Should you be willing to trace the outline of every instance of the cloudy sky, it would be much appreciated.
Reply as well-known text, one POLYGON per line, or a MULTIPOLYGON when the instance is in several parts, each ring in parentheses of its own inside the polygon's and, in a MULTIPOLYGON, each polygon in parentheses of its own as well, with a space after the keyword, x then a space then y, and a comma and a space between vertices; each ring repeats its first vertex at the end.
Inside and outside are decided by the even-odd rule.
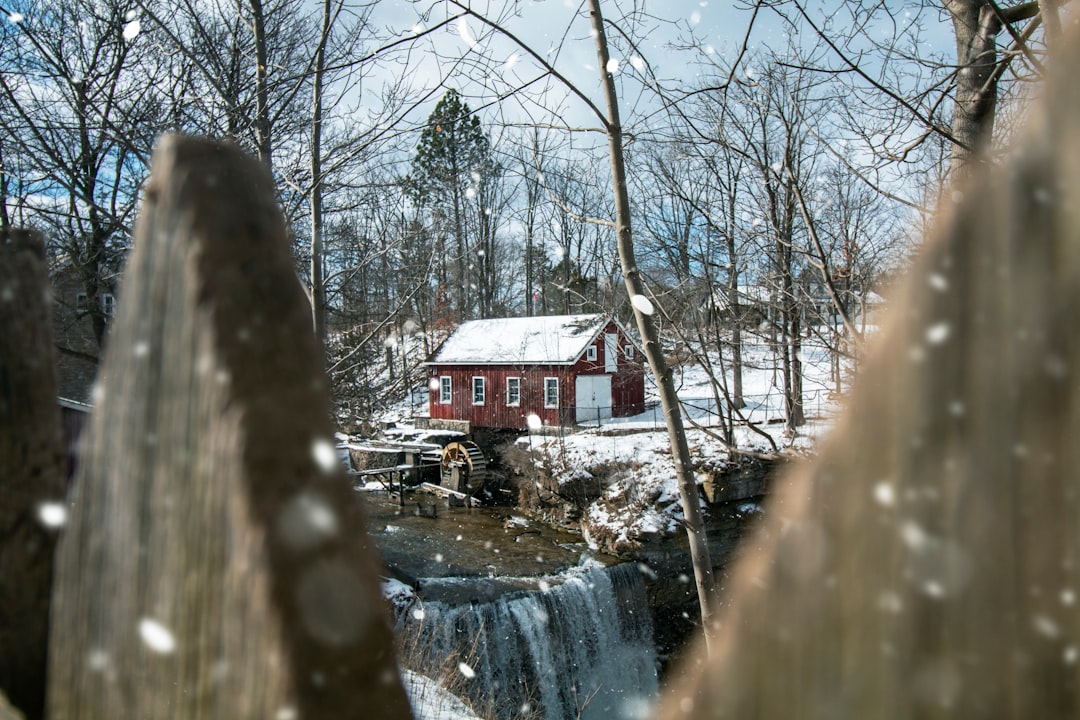
MULTIPOLYGON (((666 85, 691 84, 712 60, 727 61, 735 56, 750 22, 751 12, 735 7, 736 3, 705 0, 673 0, 660 4, 604 2, 605 19, 619 30, 609 30, 613 58, 617 60, 626 112, 632 112, 641 92, 641 79, 651 75, 663 79, 666 85), (638 18, 627 17, 627 9, 639 11, 638 18)), ((423 39, 408 66, 396 66, 389 72, 406 75, 415 86, 431 86, 441 81, 462 91, 473 105, 538 77, 541 71, 527 51, 472 17, 454 21, 423 39), (471 71, 472 80, 463 80, 461 71, 471 71)), ((585 5, 577 0, 534 0, 518 3, 493 2, 472 4, 475 10, 501 22, 508 31, 554 65, 556 69, 602 108, 595 46, 585 5)), ((435 27, 458 13, 450 4, 396 0, 377 3, 373 20, 378 28, 400 35, 414 34, 435 27)), ((548 110, 557 111, 568 124, 598 126, 595 118, 582 100, 572 99, 558 81, 548 79, 530 87, 548 110)), ((753 40, 783 44, 783 29, 774 16, 760 13, 753 40)), ((508 103, 503 112, 533 112, 536 108, 526 103, 508 103)))
MULTIPOLYGON (((552 77, 536 80, 544 74, 526 49, 472 17, 448 21, 461 11, 450 3, 431 0, 383 0, 376 5, 373 20, 377 31, 395 37, 422 34, 407 62, 384 67, 385 78, 406 77, 415 90, 442 86, 458 89, 486 122, 546 122, 556 125, 599 128, 599 122, 586 103, 569 92, 562 83, 552 77), (500 103, 494 102, 513 88, 532 82, 527 92, 500 103)), ((620 98, 624 124, 631 126, 647 117, 659 104, 657 94, 647 87, 659 82, 669 94, 701 85, 703 78, 716 75, 735 61, 750 26, 752 13, 742 0, 669 0, 662 2, 604 0, 602 4, 613 58, 617 61, 620 98)), ((603 108, 595 46, 584 0, 472 0, 472 9, 497 21, 532 50, 546 59, 599 108, 603 108)), ((787 46, 791 27, 772 10, 762 9, 755 18, 749 44, 750 51, 766 47, 781 51, 787 46)), ((880 28, 867 27, 867 38, 885 40, 927 4, 921 0, 890 0, 878 17, 886 19, 880 28)), ((921 10, 926 28, 918 53, 930 50, 950 52, 950 28, 936 10, 921 10)), ((851 22, 843 11, 852 5, 841 0, 809 0, 806 8, 818 24, 851 22)), ((440 89, 411 121, 421 123, 442 93, 440 89)), ((794 42, 813 43, 810 32, 794 42)), ((585 143, 588 132, 576 135, 585 143)))

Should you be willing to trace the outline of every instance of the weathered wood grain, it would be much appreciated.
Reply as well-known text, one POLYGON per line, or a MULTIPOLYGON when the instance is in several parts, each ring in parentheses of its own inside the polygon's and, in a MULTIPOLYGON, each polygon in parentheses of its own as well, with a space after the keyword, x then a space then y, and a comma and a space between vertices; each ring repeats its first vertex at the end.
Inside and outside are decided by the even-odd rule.
POLYGON ((41 522, 40 509, 51 503, 61 510, 65 491, 65 470, 56 387, 48 280, 41 237, 29 231, 0 230, 0 688, 28 718, 41 718, 44 707, 48 612, 55 530, 41 522))
POLYGON ((409 712, 392 653, 392 638, 379 591, 376 560, 357 500, 334 454, 328 390, 321 355, 311 331, 310 310, 297 279, 268 171, 233 147, 189 138, 165 137, 156 150, 121 295, 118 316, 108 344, 82 466, 76 479, 71 520, 60 544, 50 654, 49 712, 53 718, 320 718, 407 717, 409 712))

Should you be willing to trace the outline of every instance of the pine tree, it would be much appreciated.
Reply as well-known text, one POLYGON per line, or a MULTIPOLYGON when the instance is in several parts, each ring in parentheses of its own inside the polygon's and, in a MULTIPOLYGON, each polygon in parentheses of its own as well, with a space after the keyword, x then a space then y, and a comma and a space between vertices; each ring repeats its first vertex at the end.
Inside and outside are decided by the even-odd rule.
POLYGON ((479 311, 483 311, 485 303, 476 297, 469 279, 470 269, 485 266, 480 260, 489 256, 488 252, 477 253, 477 244, 483 241, 486 251, 493 234, 490 217, 480 201, 491 194, 484 191, 498 179, 497 167, 491 158, 491 146, 478 118, 455 90, 450 89, 439 102, 429 117, 418 144, 408 185, 414 202, 425 210, 435 225, 436 253, 441 264, 440 277, 457 297, 452 297, 459 319, 466 319, 479 300, 479 311))

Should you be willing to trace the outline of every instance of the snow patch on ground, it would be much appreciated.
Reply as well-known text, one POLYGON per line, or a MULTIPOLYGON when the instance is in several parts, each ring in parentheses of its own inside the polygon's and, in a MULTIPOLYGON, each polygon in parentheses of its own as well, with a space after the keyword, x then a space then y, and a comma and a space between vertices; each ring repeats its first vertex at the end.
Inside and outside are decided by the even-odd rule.
POLYGON ((391 605, 397 611, 406 608, 414 602, 416 597, 415 593, 412 587, 396 579, 390 578, 382 580, 382 595, 391 605))
MULTIPOLYGON (((663 419, 658 410, 633 418, 611 420, 578 432, 559 435, 534 435, 521 438, 518 443, 551 472, 557 486, 587 485, 600 495, 585 508, 581 523, 584 536, 592 549, 630 550, 651 538, 681 532, 683 517, 670 441, 665 429, 644 429, 654 427, 652 413, 663 419)), ((744 387, 747 403, 744 414, 756 424, 757 432, 743 423, 733 429, 736 448, 769 455, 777 448, 785 456, 809 454, 830 427, 840 402, 828 392, 831 369, 826 351, 809 345, 803 352, 808 421, 794 438, 786 436, 784 423, 770 422, 784 417, 783 393, 774 385, 776 373, 766 348, 748 349, 744 387)), ((698 365, 685 365, 677 370, 691 460, 699 487, 711 473, 719 473, 734 464, 730 450, 720 438, 720 427, 694 427, 716 424, 711 377, 698 365)), ((750 514, 752 504, 744 504, 738 511, 750 514)))
POLYGON ((402 681, 416 720, 482 720, 463 701, 446 690, 434 680, 405 669, 402 673, 402 681))

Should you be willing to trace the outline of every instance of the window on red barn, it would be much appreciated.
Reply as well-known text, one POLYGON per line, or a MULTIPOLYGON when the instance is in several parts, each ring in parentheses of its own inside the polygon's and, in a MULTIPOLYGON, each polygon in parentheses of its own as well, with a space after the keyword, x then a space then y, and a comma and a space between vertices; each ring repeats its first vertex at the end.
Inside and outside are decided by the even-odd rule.
POLYGON ((452 397, 452 382, 450 376, 440 376, 440 398, 439 400, 440 404, 450 404, 452 397))
POLYGON ((506 405, 509 407, 516 407, 520 405, 520 387, 521 379, 517 377, 507 377, 506 400, 506 405))
POLYGON ((483 405, 485 402, 485 378, 481 377, 472 377, 472 399, 473 405, 483 405))
POLYGON ((553 377, 546 377, 544 380, 544 404, 545 408, 558 408, 559 404, 559 394, 558 379, 553 377))
POLYGON ((590 345, 586 351, 586 359, 589 361, 597 361, 597 347, 594 345, 590 345))

